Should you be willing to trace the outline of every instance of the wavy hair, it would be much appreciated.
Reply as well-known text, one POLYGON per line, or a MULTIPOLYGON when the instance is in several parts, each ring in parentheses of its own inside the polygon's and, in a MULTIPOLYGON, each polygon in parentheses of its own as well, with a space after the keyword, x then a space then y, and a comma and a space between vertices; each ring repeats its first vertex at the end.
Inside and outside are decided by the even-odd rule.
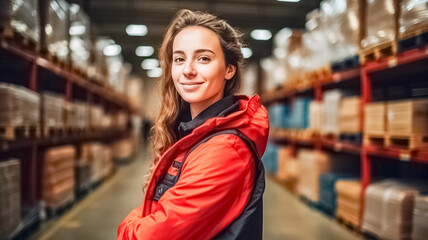
POLYGON ((175 36, 183 29, 190 26, 198 26, 207 28, 217 34, 225 57, 226 67, 230 64, 236 67, 235 75, 230 80, 226 81, 224 92, 224 96, 233 95, 239 90, 241 82, 241 73, 240 69, 243 63, 243 56, 241 52, 242 42, 242 34, 233 28, 225 21, 211 14, 203 12, 184 9, 179 11, 168 27, 159 51, 159 60, 162 70, 162 75, 160 79, 161 97, 161 108, 154 125, 152 129, 152 137, 151 141, 154 157, 154 161, 150 170, 151 175, 158 161, 163 153, 178 140, 178 134, 177 130, 178 122, 178 118, 182 112, 186 110, 186 104, 175 88, 171 74, 173 43, 175 36))

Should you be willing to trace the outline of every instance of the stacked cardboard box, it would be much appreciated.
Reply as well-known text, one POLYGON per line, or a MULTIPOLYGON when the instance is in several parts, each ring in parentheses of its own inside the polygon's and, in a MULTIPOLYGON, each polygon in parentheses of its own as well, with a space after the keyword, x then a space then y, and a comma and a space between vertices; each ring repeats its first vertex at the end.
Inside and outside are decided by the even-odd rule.
POLYGON ((61 146, 63 147, 58 147, 47 150, 45 157, 43 180, 43 197, 46 207, 53 209, 57 209, 73 201, 74 201, 74 172, 75 150, 73 146, 61 146))
MULTIPOLYGON (((332 216, 335 216, 336 212, 337 202, 337 192, 335 187, 337 182, 345 179, 354 177, 354 176, 350 174, 340 173, 324 173, 320 174, 320 188, 319 186, 320 192, 320 199, 319 204, 326 213, 332 216)), ((342 195, 343 197, 343 192, 342 195)))
POLYGON ((362 129, 362 125, 361 102, 361 97, 348 97, 343 99, 340 105, 339 114, 339 133, 350 133, 352 134, 357 133, 361 133, 362 129))
POLYGON ((0 161, 0 239, 9 239, 16 229, 17 229, 20 222, 21 208, 21 199, 20 168, 20 164, 19 160, 15 159, 9 159, 11 160, 0 161))
POLYGON ((320 187, 319 178, 320 174, 329 171, 331 167, 330 165, 329 158, 326 154, 318 151, 301 150, 298 154, 299 170, 299 184, 298 188, 299 194, 305 197, 314 202, 319 202, 319 185, 320 187))
POLYGON ((335 186, 337 194, 337 205, 336 216, 350 223, 359 228, 361 225, 361 219, 360 215, 361 209, 361 191, 362 189, 360 181, 354 180, 338 180, 335 186))

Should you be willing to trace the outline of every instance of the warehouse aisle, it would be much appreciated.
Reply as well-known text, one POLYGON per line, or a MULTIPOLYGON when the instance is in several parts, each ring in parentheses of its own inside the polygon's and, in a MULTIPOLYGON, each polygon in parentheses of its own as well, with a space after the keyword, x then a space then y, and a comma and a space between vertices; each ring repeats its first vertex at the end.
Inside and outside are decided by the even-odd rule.
MULTIPOLYGON (((149 165, 146 153, 140 153, 132 164, 120 169, 117 174, 93 193, 79 203, 70 211, 57 221, 46 228, 37 238, 43 240, 67 240, 82 239, 101 240, 115 239, 117 227, 126 214, 141 202, 142 194, 140 190, 142 186, 143 177, 149 165)), ((359 239, 343 228, 316 211, 311 210, 279 185, 268 178, 264 201, 264 239, 269 240, 285 239, 298 240, 334 240, 359 239)))

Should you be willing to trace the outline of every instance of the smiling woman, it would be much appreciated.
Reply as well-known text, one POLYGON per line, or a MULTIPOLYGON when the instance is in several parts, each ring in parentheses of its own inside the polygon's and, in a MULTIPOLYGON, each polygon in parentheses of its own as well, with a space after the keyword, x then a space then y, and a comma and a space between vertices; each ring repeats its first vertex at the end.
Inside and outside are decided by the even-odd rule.
POLYGON ((206 13, 181 10, 168 28, 159 55, 159 61, 162 68, 161 85, 162 107, 154 127, 152 141, 155 158, 145 187, 146 191, 144 201, 141 206, 135 209, 123 220, 118 231, 118 239, 262 239, 262 197, 264 190, 264 170, 259 156, 263 155, 266 145, 268 133, 268 120, 266 111, 257 95, 252 97, 235 95, 240 85, 240 69, 243 59, 241 51, 241 35, 223 20, 206 13))

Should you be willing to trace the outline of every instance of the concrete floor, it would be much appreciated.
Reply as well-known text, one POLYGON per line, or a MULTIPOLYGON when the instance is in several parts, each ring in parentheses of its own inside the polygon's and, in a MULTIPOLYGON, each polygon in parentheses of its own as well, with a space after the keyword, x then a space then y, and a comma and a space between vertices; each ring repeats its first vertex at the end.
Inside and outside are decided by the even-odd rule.
MULTIPOLYGON (((42 227, 42 231, 33 238, 44 240, 81 240, 85 239, 96 240, 103 240, 116 239, 117 227, 126 214, 141 203, 143 195, 141 190, 143 183, 143 177, 146 173, 149 165, 148 157, 144 152, 137 156, 135 161, 129 165, 121 168, 115 175, 82 201, 77 204, 68 212, 56 221, 42 227)), ((347 240, 355 240, 360 239, 332 220, 315 211, 310 209, 282 187, 268 178, 264 199, 264 239, 271 240, 287 239, 294 240, 347 240)))

